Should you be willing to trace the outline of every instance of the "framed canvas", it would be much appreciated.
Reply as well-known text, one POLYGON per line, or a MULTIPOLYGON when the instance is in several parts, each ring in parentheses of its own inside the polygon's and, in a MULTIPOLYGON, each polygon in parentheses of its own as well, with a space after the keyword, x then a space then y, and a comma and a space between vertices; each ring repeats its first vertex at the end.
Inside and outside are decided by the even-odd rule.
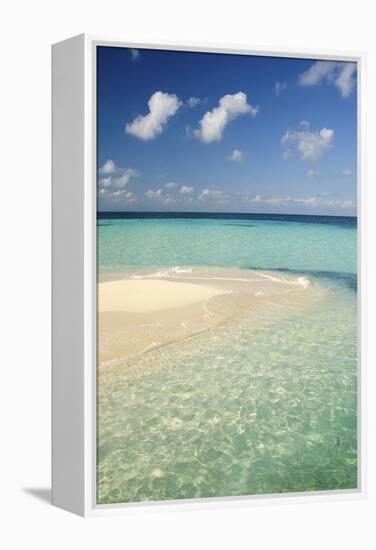
POLYGON ((364 320, 363 221, 364 56, 329 52, 272 51, 216 45, 154 45, 125 43, 81 35, 53 45, 52 85, 53 273, 52 490, 53 504, 83 516, 151 505, 198 507, 254 504, 271 497, 276 502, 355 498, 365 495, 365 442, 362 436, 365 417, 364 320))

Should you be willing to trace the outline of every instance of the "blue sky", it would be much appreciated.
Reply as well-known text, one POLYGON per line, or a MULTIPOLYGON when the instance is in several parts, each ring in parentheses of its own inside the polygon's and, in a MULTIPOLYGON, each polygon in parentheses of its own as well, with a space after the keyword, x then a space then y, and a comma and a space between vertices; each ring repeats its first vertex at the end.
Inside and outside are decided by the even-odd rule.
POLYGON ((356 64, 284 58, 166 51, 157 50, 99 47, 97 61, 98 179, 98 210, 237 212, 356 215, 356 64))

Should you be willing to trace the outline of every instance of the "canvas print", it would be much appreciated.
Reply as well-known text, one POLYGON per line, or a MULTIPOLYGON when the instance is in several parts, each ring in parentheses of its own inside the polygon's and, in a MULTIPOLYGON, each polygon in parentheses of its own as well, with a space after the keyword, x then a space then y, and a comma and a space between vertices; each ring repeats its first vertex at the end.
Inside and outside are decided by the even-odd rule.
POLYGON ((97 504, 104 504, 344 490, 357 488, 357 109, 356 62, 100 46, 97 50, 97 504))

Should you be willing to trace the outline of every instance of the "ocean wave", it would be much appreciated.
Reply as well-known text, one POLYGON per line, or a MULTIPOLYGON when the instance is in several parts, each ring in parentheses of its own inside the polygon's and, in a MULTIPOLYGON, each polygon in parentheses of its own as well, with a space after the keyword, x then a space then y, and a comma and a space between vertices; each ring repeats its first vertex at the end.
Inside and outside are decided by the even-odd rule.
POLYGON ((259 275, 275 282, 283 284, 293 285, 297 285, 306 288, 310 285, 310 282, 308 278, 303 276, 298 277, 294 279, 289 280, 285 278, 279 278, 275 276, 268 274, 260 272, 257 272, 259 275))
POLYGON ((336 283, 340 283, 356 293, 357 291, 357 273, 342 272, 322 270, 295 269, 284 267, 275 267, 271 268, 265 267, 249 267, 250 270, 254 270, 261 271, 265 270, 268 271, 285 273, 290 274, 300 274, 301 276, 305 275, 317 279, 325 279, 336 282, 336 283))
POLYGON ((173 267, 161 270, 155 272, 133 275, 129 278, 134 279, 155 278, 155 277, 159 278, 170 277, 174 275, 185 274, 189 274, 193 272, 193 267, 187 267, 173 266, 173 267))

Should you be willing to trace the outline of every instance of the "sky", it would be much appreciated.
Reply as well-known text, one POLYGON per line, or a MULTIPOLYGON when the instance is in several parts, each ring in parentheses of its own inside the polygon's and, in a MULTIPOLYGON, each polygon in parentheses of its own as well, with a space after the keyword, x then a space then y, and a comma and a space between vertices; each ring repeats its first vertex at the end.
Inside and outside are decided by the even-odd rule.
POLYGON ((97 121, 98 211, 221 212, 280 213, 322 215, 356 215, 357 100, 356 95, 356 63, 258 56, 137 49, 100 46, 97 52, 97 121))

